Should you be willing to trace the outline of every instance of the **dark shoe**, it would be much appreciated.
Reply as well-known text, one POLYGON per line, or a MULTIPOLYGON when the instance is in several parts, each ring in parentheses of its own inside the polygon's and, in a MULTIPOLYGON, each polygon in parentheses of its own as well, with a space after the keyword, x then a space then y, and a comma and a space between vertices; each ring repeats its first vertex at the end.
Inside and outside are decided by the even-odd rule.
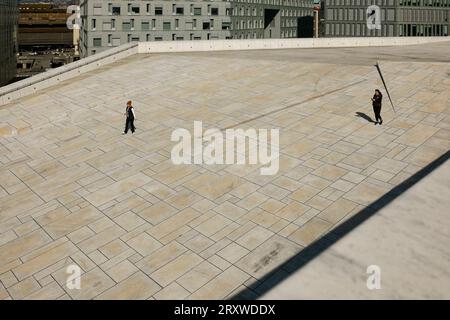
POLYGON ((382 119, 379 123, 381 125, 383 123, 382 119))

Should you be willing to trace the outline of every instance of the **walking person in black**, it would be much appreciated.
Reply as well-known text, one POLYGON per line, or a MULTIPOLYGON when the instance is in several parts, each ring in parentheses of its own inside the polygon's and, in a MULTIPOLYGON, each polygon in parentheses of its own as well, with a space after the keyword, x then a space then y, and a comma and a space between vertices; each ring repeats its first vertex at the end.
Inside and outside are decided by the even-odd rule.
POLYGON ((128 100, 126 110, 124 114, 125 116, 126 114, 126 120, 125 129, 123 133, 121 134, 127 134, 128 130, 131 129, 131 131, 134 135, 135 129, 136 129, 134 125, 135 115, 131 100, 130 102, 128 100))
POLYGON ((375 93, 372 99, 373 110, 375 115, 375 126, 378 122, 381 125, 383 121, 381 117, 382 97, 383 97, 379 89, 377 89, 376 88, 375 93))

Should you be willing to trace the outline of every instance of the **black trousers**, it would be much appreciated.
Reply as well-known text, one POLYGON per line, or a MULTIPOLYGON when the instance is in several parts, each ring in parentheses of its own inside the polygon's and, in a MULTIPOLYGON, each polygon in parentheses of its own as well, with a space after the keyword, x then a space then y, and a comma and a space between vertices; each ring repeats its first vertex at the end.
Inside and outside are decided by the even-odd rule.
POLYGON ((381 104, 379 105, 373 105, 373 109, 375 116, 376 123, 377 122, 382 122, 381 113, 381 104))
POLYGON ((130 128, 133 134, 135 131, 134 121, 134 117, 127 117, 126 120, 125 128, 124 132, 127 133, 130 128))

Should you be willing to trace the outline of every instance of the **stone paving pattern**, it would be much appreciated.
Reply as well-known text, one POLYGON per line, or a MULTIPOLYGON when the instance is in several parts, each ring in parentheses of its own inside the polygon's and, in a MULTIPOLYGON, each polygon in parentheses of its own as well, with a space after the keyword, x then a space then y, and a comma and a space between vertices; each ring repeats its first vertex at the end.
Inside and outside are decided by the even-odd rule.
MULTIPOLYGON (((385 94, 382 127, 355 115, 359 111, 373 118, 370 99, 374 88, 383 88, 374 65, 378 48, 371 48, 370 54, 366 50, 336 49, 346 51, 345 61, 320 60, 321 50, 290 50, 208 53, 137 55, 0 108, 0 299, 226 299, 234 296, 249 285, 269 286, 259 281, 263 276, 403 181, 450 148, 450 64, 446 62, 380 61, 396 107, 395 115, 385 94), (192 130, 194 120, 202 120, 205 127, 280 128, 280 171, 275 176, 261 176, 257 165, 173 165, 170 159, 172 129, 181 127, 192 130), (124 104, 129 98, 135 102, 137 134, 122 136, 124 104), (78 264, 83 271, 80 291, 66 288, 66 266, 78 264), (302 59, 302 52, 316 53, 316 58, 302 59)), ((412 49, 404 47, 410 56, 412 49)))

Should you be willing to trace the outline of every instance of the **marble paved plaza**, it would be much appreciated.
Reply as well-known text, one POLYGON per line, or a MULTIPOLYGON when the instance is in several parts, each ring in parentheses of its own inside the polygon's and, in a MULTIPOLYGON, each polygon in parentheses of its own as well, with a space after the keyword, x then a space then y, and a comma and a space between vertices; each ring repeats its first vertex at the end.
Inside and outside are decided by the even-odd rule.
POLYGON ((233 297, 249 286, 253 289, 241 298, 258 297, 258 289, 271 285, 269 281, 261 281, 265 275, 374 201, 450 149, 450 60, 450 44, 395 48, 287 50, 136 55, 0 108, 0 299, 224 299, 233 297), (173 165, 170 158, 172 131, 177 128, 192 129, 194 120, 202 120, 205 127, 228 128, 280 128, 280 170, 275 176, 261 176, 258 165, 173 165), (383 126, 374 125, 365 118, 373 117, 370 99, 376 87, 384 93, 383 126), (137 133, 122 136, 125 101, 132 99, 135 105, 137 133), (81 289, 68 289, 66 267, 73 264, 82 268, 81 289), (391 107, 373 64, 379 58, 397 113, 391 107))

